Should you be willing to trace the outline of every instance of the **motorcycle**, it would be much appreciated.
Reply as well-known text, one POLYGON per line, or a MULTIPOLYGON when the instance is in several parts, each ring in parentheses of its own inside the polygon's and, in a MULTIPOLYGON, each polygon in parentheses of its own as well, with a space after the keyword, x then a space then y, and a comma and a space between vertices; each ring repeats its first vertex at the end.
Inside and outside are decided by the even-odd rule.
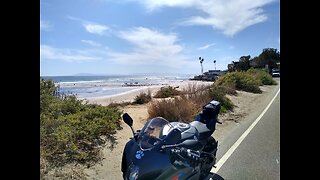
POLYGON ((220 123, 217 118, 221 108, 220 102, 213 100, 203 107, 202 111, 198 113, 194 121, 190 123, 176 122, 171 122, 161 117, 156 117, 148 120, 142 129, 135 132, 132 127, 133 119, 125 112, 122 117, 124 121, 131 129, 133 133, 133 137, 126 144, 123 152, 121 168, 124 180, 151 179, 171 180, 192 179, 203 179, 209 175, 216 162, 216 157, 218 142, 211 136, 215 130, 216 123, 220 123))

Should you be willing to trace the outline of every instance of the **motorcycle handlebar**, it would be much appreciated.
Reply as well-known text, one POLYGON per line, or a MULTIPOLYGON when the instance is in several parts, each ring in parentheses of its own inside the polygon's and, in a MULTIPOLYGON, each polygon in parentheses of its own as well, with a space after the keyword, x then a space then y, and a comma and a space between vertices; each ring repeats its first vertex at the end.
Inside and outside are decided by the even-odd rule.
POLYGON ((199 164, 200 160, 200 152, 185 148, 184 149, 183 147, 178 149, 176 148, 171 149, 171 157, 173 157, 173 162, 177 160, 180 161, 186 161, 190 166, 195 167, 199 164))
POLYGON ((190 150, 192 149, 181 148, 181 154, 185 157, 195 157, 200 158, 200 152, 198 151, 190 150))

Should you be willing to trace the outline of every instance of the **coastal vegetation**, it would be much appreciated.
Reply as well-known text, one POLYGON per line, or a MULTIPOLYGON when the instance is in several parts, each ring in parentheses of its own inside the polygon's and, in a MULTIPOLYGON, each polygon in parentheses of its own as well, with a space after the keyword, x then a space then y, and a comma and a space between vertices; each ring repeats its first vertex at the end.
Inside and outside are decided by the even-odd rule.
POLYGON ((237 90, 241 90, 254 93, 262 93, 261 88, 260 90, 259 86, 264 85, 276 85, 276 83, 273 79, 271 75, 262 69, 254 69, 252 68, 246 71, 241 71, 231 72, 224 75, 218 79, 215 83, 218 86, 222 86, 230 88, 231 87, 236 89, 237 90))
POLYGON ((152 98, 151 96, 151 92, 149 89, 147 93, 143 92, 140 93, 140 94, 136 96, 132 104, 144 104, 150 102, 152 98))
POLYGON ((218 87, 220 85, 228 87, 233 87, 237 90, 241 90, 254 93, 262 93, 261 89, 259 87, 260 83, 261 82, 252 75, 247 72, 230 72, 232 73, 228 73, 218 79, 215 83, 218 87))
POLYGON ((180 91, 176 90, 176 88, 171 86, 167 86, 169 87, 161 87, 159 91, 157 91, 154 97, 155 98, 165 98, 172 97, 176 96, 180 94, 180 91))
POLYGON ((184 98, 187 96, 183 96, 182 98, 175 97, 174 99, 165 99, 161 101, 152 101, 148 109, 149 118, 160 116, 168 120, 169 121, 176 121, 189 122, 192 118, 196 112, 195 104, 187 98, 184 98))
POLYGON ((262 92, 259 86, 264 85, 275 85, 276 83, 268 73, 262 69, 254 69, 252 68, 246 71, 234 72, 228 73, 220 77, 213 85, 209 86, 205 86, 189 85, 184 91, 180 92, 180 96, 176 97, 172 99, 167 99, 160 101, 152 101, 148 109, 149 118, 160 116, 165 118, 171 121, 176 121, 189 122, 193 121, 196 115, 201 111, 203 106, 212 100, 216 100, 220 102, 222 107, 221 109, 221 113, 225 113, 234 109, 234 105, 226 95, 237 95, 237 90, 240 90, 255 93, 262 93, 262 92))
POLYGON ((272 76, 264 70, 262 69, 258 69, 250 68, 247 72, 253 76, 260 81, 259 84, 260 85, 275 85, 277 84, 275 80, 273 80, 272 76))
POLYGON ((120 117, 122 112, 118 109, 114 107, 105 107, 98 105, 91 105, 79 100, 73 95, 64 95, 59 93, 51 80, 44 80, 40 78, 40 174, 42 178, 51 168, 64 166, 69 163, 76 163, 89 166, 101 159, 100 152, 106 141, 112 141, 116 140, 113 136, 120 127, 120 117))
POLYGON ((165 99, 161 101, 152 101, 148 109, 149 117, 150 118, 154 117, 159 116, 163 117, 170 121, 176 121, 189 122, 193 121, 196 115, 201 111, 203 106, 212 100, 216 100, 220 102, 222 106, 223 112, 230 110, 232 110, 234 106, 230 100, 226 96, 226 91, 221 88, 216 88, 216 86, 201 86, 197 87, 196 85, 190 85, 186 90, 182 91, 181 95, 177 97, 170 99, 165 99))

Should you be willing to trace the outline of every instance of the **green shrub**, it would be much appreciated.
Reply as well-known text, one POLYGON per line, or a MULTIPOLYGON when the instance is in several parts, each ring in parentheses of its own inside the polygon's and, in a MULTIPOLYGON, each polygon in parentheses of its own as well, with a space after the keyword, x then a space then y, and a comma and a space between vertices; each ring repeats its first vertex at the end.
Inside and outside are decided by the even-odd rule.
POLYGON ((166 87, 160 87, 162 88, 158 91, 157 91, 155 96, 153 97, 156 98, 166 98, 176 96, 180 94, 180 91, 176 90, 174 87, 170 86, 166 87))
POLYGON ((260 80, 261 82, 260 86, 261 85, 276 85, 277 83, 272 77, 269 73, 262 69, 256 69, 252 68, 247 71, 248 73, 253 75, 255 78, 260 80))
POLYGON ((151 101, 151 93, 149 90, 148 93, 149 94, 142 92, 138 95, 135 97, 133 104, 142 104, 147 103, 151 101))
POLYGON ((237 90, 241 90, 249 92, 258 93, 262 93, 261 88, 260 90, 259 86, 261 83, 261 81, 260 80, 255 78, 253 75, 246 72, 230 72, 232 73, 228 73, 220 77, 215 83, 216 85, 220 86, 222 85, 235 87, 237 90))
POLYGON ((49 80, 47 81, 40 78, 40 110, 41 112, 45 112, 48 111, 49 107, 51 102, 55 101, 56 97, 55 98, 56 93, 56 89, 53 81, 49 80))
POLYGON ((230 99, 227 98, 226 95, 228 91, 227 91, 223 88, 220 87, 222 86, 213 85, 209 92, 210 94, 211 99, 215 100, 220 102, 222 107, 226 110, 233 110, 234 106, 230 99))
POLYGON ((221 114, 225 113, 229 112, 228 111, 225 106, 221 106, 220 114, 221 112, 221 114))
POLYGON ((100 160, 100 150, 105 144, 107 140, 114 140, 113 136, 120 127, 120 123, 119 121, 122 113, 118 108, 105 107, 98 105, 91 105, 83 103, 74 96, 63 96, 57 93, 57 92, 52 81, 40 79, 40 157, 42 169, 41 172, 47 171, 48 167, 61 166, 73 162, 85 164, 90 164, 100 160))

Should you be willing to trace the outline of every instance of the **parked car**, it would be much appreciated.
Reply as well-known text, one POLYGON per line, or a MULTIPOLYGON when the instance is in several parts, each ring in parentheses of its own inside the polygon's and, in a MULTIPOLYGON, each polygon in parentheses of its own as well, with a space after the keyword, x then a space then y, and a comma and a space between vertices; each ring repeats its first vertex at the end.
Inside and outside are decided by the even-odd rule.
POLYGON ((280 71, 276 69, 272 70, 272 77, 280 77, 280 71))

